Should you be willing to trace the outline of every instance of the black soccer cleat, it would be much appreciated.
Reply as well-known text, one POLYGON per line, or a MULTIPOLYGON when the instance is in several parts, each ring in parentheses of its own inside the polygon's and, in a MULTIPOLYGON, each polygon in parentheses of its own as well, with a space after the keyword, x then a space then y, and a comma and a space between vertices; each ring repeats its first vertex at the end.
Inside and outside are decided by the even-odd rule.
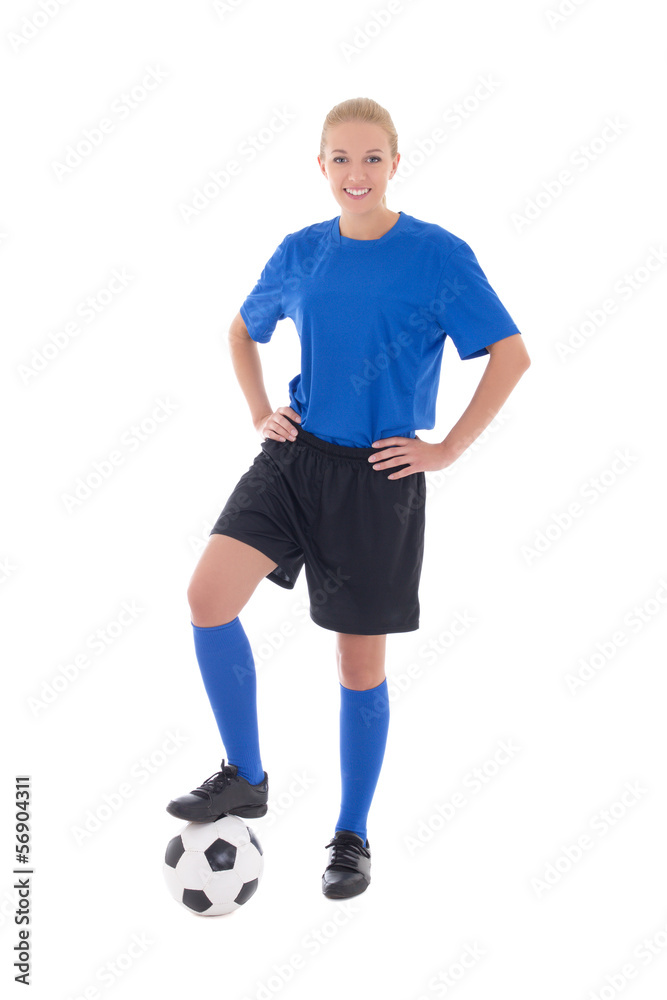
POLYGON ((340 830, 335 832, 331 841, 325 847, 330 848, 329 862, 322 877, 322 890, 325 896, 332 898, 343 898, 359 894, 367 888, 370 882, 371 855, 369 841, 364 844, 360 836, 350 831, 340 830))
POLYGON ((184 795, 170 801, 166 808, 170 814, 180 819, 192 822, 211 822, 227 814, 236 815, 243 818, 258 818, 264 816, 268 810, 268 776, 265 770, 263 781, 253 786, 245 778, 238 774, 237 765, 226 764, 223 757, 220 770, 209 777, 199 787, 184 795))

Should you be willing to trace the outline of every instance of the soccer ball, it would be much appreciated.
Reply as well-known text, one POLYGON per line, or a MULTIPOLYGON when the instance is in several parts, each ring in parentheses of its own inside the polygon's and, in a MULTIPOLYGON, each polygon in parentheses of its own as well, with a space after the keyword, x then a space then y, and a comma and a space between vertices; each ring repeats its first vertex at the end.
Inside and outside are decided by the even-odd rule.
POLYGON ((229 814, 211 822, 188 822, 167 845, 163 866, 164 875, 171 895, 188 910, 197 914, 209 916, 229 913, 239 908, 255 893, 263 872, 263 851, 255 835, 240 817, 229 814))

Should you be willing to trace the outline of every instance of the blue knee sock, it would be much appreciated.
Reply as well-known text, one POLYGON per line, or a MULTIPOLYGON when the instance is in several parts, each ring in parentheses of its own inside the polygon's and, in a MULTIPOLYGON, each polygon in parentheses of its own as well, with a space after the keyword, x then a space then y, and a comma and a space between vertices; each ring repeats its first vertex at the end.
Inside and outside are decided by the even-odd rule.
POLYGON ((256 696, 256 673, 253 655, 245 632, 237 615, 231 622, 215 627, 200 627, 193 624, 195 649, 204 684, 226 752, 228 762, 237 766, 239 774, 252 784, 258 784, 264 777, 259 748, 256 696))
POLYGON ((369 690, 355 690, 346 688, 341 683, 340 734, 340 756, 342 797, 339 817, 335 830, 346 829, 358 834, 365 843, 367 838, 367 818, 381 769, 385 751, 390 715, 386 677, 381 684, 369 690))

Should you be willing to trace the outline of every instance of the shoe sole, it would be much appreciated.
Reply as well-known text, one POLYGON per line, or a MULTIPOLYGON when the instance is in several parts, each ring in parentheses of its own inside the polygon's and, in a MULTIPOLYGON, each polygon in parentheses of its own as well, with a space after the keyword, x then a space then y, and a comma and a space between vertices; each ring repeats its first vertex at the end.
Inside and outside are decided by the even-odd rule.
POLYGON ((265 815, 269 809, 267 803, 255 806, 241 807, 231 810, 231 815, 237 815, 244 818, 259 818, 265 815))
POLYGON ((187 822, 212 822, 226 815, 236 815, 242 818, 261 818, 268 812, 268 804, 261 804, 256 806, 238 807, 227 812, 224 812, 214 817, 210 815, 193 817, 167 807, 167 812, 173 816, 187 822))
POLYGON ((368 888, 370 883, 366 883, 350 892, 345 892, 325 891, 323 887, 323 894, 328 898, 333 898, 337 899, 342 898, 346 898, 360 894, 368 888))

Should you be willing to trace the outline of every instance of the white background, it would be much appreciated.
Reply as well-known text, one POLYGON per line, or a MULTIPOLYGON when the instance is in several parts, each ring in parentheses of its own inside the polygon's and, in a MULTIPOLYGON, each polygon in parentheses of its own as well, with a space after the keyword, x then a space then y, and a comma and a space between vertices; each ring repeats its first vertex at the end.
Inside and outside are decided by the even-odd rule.
MULTIPOLYGON (((558 2, 403 2, 378 29, 379 4, 248 1, 232 4, 71 0, 66 4, 3 3, 1 210, 3 480, 0 537, 3 656, 0 912, 2 978, 13 979, 14 776, 31 775, 33 998, 172 996, 469 998, 658 998, 666 986, 664 641, 667 567, 664 522, 664 158, 663 41, 649 1, 564 3, 560 22, 549 16, 558 2), (182 826, 164 811, 167 800, 194 787, 220 765, 221 745, 195 660, 186 588, 211 526, 261 444, 231 366, 226 340, 229 324, 283 235, 340 213, 316 161, 323 120, 333 104, 368 95, 391 111, 403 166, 387 190, 388 207, 440 225, 467 241, 524 336, 532 363, 492 427, 446 474, 429 473, 420 631, 388 637, 387 674, 393 703, 386 756, 367 825, 373 861, 372 885, 346 909, 321 894, 320 880, 339 808, 338 691, 333 635, 308 618, 305 573, 292 593, 264 580, 240 615, 256 655, 261 754, 270 777, 271 813, 251 823, 265 850, 265 876, 254 899, 230 917, 198 918, 175 904, 160 871, 165 844, 182 826), (243 169, 188 222, 181 211, 216 171, 235 158, 243 169), (60 178, 56 164, 107 116, 114 130, 60 178), (64 499, 116 449, 124 461, 71 510, 64 499), (89 323, 77 311, 87 296, 102 298, 115 268, 132 278, 89 323), (124 118, 111 110, 152 70, 163 77, 124 118), (266 141, 253 161, 241 154, 243 142, 261 133, 266 141), (281 133, 265 132, 277 108, 293 116, 281 133), (452 642, 449 630, 458 613, 475 621, 452 642), (465 801, 445 823, 438 811, 459 792, 465 801), (592 657, 595 665, 574 693, 567 683, 592 657), (131 451, 127 434, 147 419, 143 443, 131 451), (88 643, 98 628, 112 638, 99 654, 88 643), (172 413, 151 426, 150 414, 165 399, 172 413), (131 624, 115 627, 124 604, 136 608, 131 624), (502 741, 515 747, 511 758, 493 759, 502 741), (573 182, 557 191, 557 175, 568 168, 573 182), (469 783, 474 767, 485 775, 477 791, 469 783), (531 221, 515 222, 540 195, 531 221), (74 321, 78 335, 52 343, 74 321), (99 811, 98 829, 76 837, 99 811), (577 347, 559 351, 584 324, 577 347), (127 959, 134 934, 146 944, 127 959), (291 628, 278 649, 270 636, 291 628), (86 652, 86 667, 65 670, 86 652), (427 145, 439 127, 446 141, 427 145)), ((442 440, 472 397, 486 360, 461 361, 446 341, 435 429, 417 430, 426 441, 442 440)), ((288 319, 259 351, 272 406, 288 404, 287 383, 300 368, 297 331, 288 319)))

